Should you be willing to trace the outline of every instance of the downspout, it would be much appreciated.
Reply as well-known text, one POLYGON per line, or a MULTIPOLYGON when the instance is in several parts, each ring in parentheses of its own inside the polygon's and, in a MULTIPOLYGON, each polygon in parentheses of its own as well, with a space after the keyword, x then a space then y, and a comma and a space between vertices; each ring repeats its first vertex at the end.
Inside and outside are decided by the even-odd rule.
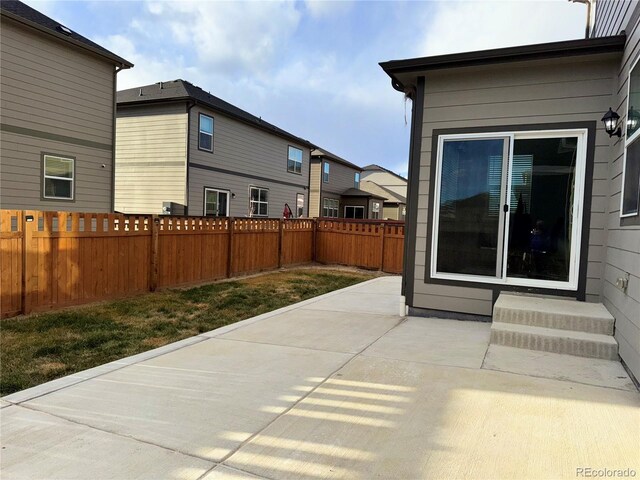
POLYGON ((115 210, 115 181, 116 159, 116 126, 117 104, 117 74, 126 67, 123 64, 115 68, 113 76, 113 103, 112 126, 112 151, 111 186, 110 211, 112 214, 115 210))
MULTIPOLYGON (((187 128, 186 151, 186 179, 185 186, 186 190, 185 195, 185 205, 184 214, 185 216, 189 214, 189 192, 190 164, 190 150, 191 128, 191 109, 195 106, 196 102, 192 101, 187 104, 187 128)), ((229 197, 229 201, 231 200, 229 197)))
POLYGON ((582 3, 587 5, 587 11, 585 33, 585 38, 590 38, 593 32, 593 28, 595 21, 595 4, 596 0, 568 0, 572 3, 582 3))

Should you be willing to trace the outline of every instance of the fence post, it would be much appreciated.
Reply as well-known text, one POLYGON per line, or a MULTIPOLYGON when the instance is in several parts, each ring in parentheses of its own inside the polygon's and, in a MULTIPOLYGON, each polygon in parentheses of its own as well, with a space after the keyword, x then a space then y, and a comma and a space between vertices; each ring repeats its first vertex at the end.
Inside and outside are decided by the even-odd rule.
POLYGON ((312 219, 312 262, 314 263, 316 262, 317 254, 316 250, 317 248, 317 224, 318 220, 319 219, 316 218, 312 219))
POLYGON ((22 226, 22 267, 21 290, 21 314, 29 314, 32 310, 33 280, 32 263, 35 259, 37 265, 37 259, 31 258, 38 253, 33 247, 33 229, 37 219, 34 211, 22 211, 20 222, 22 226))
POLYGON ((282 254, 283 250, 282 246, 283 242, 283 219, 279 219, 278 245, 278 269, 282 268, 282 254))
POLYGON ((384 271, 384 267, 385 247, 385 232, 386 228, 384 223, 382 223, 381 225, 380 223, 381 233, 381 252, 380 267, 379 271, 384 271))
POLYGON ((227 278, 231 278, 232 274, 232 264, 233 242, 233 233, 235 223, 235 219, 232 217, 227 218, 228 232, 228 244, 227 261, 227 265, 226 274, 227 278))
POLYGON ((159 232, 159 226, 160 220, 157 215, 153 215, 151 221, 151 235, 150 239, 151 243, 150 248, 150 263, 149 288, 152 293, 157 289, 158 284, 159 266, 159 238, 158 240, 159 232))

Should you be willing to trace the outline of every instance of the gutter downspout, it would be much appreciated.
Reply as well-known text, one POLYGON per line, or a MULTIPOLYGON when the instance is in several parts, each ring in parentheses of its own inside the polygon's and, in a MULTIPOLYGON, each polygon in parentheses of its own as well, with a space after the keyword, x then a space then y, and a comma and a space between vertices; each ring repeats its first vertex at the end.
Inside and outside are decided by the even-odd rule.
MULTIPOLYGON (((186 179, 185 186, 186 190, 185 195, 185 205, 184 214, 186 217, 189 213, 189 189, 190 181, 189 183, 190 173, 190 151, 191 129, 191 110, 196 104, 196 102, 192 101, 187 104, 187 128, 186 151, 186 179)), ((231 200, 229 197, 229 201, 231 200)))
POLYGON ((115 210, 115 187, 116 153, 116 127, 117 105, 117 74, 126 67, 123 64, 115 68, 113 76, 113 104, 112 127, 112 161, 111 184, 110 212, 113 213, 115 210))
POLYGON ((585 32, 585 38, 587 39, 591 37, 592 33, 595 22, 595 4, 596 0, 568 0, 572 3, 582 3, 587 5, 587 12, 585 32))

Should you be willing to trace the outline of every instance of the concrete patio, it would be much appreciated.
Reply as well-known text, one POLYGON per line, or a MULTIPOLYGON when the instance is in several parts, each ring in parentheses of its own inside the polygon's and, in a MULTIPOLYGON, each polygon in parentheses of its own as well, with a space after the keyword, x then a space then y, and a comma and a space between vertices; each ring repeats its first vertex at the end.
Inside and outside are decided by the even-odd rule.
POLYGON ((1 402, 1 478, 6 479, 126 479, 375 478, 466 478, 485 479, 538 478, 580 478, 579 469, 639 470, 640 395, 619 363, 489 345, 490 324, 399 316, 400 277, 383 277, 192 338, 5 397, 1 402))

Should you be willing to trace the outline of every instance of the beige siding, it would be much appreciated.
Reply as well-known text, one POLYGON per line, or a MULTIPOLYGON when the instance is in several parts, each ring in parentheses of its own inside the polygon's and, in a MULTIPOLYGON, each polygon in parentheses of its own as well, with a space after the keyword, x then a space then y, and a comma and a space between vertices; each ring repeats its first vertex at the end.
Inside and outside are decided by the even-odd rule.
POLYGON ((186 103, 169 105, 145 107, 119 107, 116 125, 116 157, 115 210, 126 213, 161 214, 163 202, 175 202, 182 205, 186 203, 187 122, 186 103))
POLYGON ((3 125, 2 143, 0 147, 1 203, 3 208, 17 208, 60 209, 78 211, 107 211, 111 210, 114 65, 66 43, 38 33, 3 16, 0 31, 0 121, 3 125), (76 157, 76 197, 74 202, 41 200, 41 155, 45 152, 76 157))
POLYGON ((249 207, 248 199, 250 185, 269 188, 269 216, 278 217, 282 215, 285 201, 295 213, 296 193, 305 194, 305 216, 308 215, 308 191, 310 152, 308 147, 249 125, 217 112, 196 106, 191 110, 190 125, 189 213, 200 215, 203 210, 203 188, 206 186, 230 191, 237 196, 230 201, 230 215, 235 216, 247 216, 249 207), (198 149, 198 120, 201 112, 214 118, 214 130, 213 153, 198 149), (301 174, 287 172, 288 145, 303 149, 303 161, 301 174))
POLYGON ((320 197, 321 167, 321 161, 312 160, 310 168, 309 201, 309 216, 313 218, 321 216, 321 211, 322 205, 320 197))
MULTIPOLYGON (((620 197, 622 178, 624 147, 624 139, 612 143, 609 148, 611 155, 607 170, 603 172, 608 188, 608 200, 603 206, 607 218, 605 224, 607 229, 605 241, 606 247, 603 269, 603 302, 616 319, 615 328, 615 336, 620 346, 620 355, 636 376, 640 379, 640 226, 621 226, 620 216, 620 197), (629 284, 626 294, 615 286, 616 279, 624 276, 627 272, 630 276, 629 284)), ((627 82, 630 67, 640 55, 640 24, 627 25, 628 40, 623 59, 619 66, 619 74, 616 78, 614 107, 622 117, 628 109, 627 96, 627 82)), ((623 4, 616 7, 622 8, 623 4)))
POLYGON ((373 182, 386 188, 406 198, 407 192, 407 181, 404 181, 399 178, 384 171, 362 171, 362 180, 373 182))
MULTIPOLYGON (((611 84, 617 67, 615 57, 598 57, 516 63, 486 67, 464 68, 430 73, 426 78, 421 157, 419 177, 414 307, 442 309, 489 316, 491 312, 491 288, 447 287, 434 293, 434 285, 425 284, 424 279, 428 261, 426 257, 431 157, 432 130, 436 128, 451 128, 589 121, 598 120, 609 107, 611 100, 611 84), (445 296, 449 297, 446 302, 438 299, 445 296)), ((595 161, 587 275, 587 300, 598 301, 602 298, 602 274, 605 253, 604 244, 608 192, 606 176, 609 153, 609 139, 598 121, 596 137, 595 161)))

